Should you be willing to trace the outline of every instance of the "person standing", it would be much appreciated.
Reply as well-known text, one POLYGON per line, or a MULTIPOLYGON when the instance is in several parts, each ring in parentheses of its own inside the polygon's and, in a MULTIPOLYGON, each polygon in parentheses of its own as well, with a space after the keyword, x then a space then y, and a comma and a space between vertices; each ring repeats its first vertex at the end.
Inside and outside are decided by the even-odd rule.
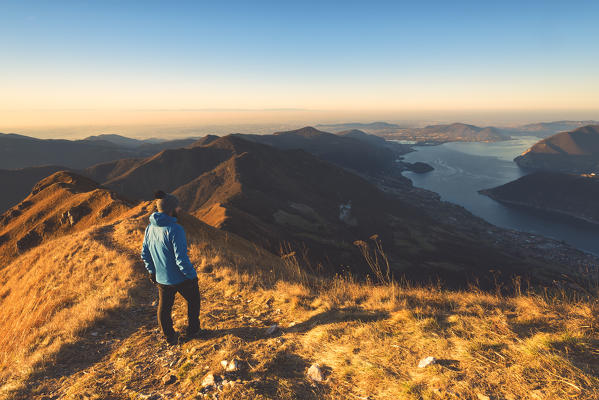
POLYGON ((150 280, 158 287, 159 295, 159 301, 157 315, 159 324, 166 341, 170 344, 178 344, 179 334, 173 329, 172 310, 176 294, 179 293, 187 302, 188 325, 186 331, 186 337, 194 337, 199 335, 200 331, 199 313, 200 309, 200 295, 197 274, 187 254, 187 243, 184 228, 177 223, 177 217, 181 211, 177 197, 159 190, 155 195, 157 210, 149 218, 150 222, 146 229, 141 253, 141 257, 150 276, 150 280))

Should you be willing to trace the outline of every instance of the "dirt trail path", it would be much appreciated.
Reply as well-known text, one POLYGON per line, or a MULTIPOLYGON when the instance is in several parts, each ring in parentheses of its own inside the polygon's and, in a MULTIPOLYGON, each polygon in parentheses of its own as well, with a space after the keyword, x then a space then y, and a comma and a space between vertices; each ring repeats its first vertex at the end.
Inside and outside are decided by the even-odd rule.
MULTIPOLYGON (((199 272, 199 281, 202 298, 201 323, 206 333, 202 338, 184 339, 176 346, 167 346, 158 329, 156 319, 157 290, 147 281, 137 253, 137 243, 116 238, 114 225, 95 230, 96 239, 107 247, 127 253, 131 262, 139 264, 140 280, 134 283, 128 307, 110 312, 101 320, 95 322, 76 344, 60 350, 55 363, 31 377, 28 384, 29 394, 21 393, 23 398, 48 399, 105 399, 232 398, 276 398, 285 393, 289 396, 300 398, 318 398, 324 389, 307 380, 304 373, 311 363, 298 354, 298 344, 295 336, 303 334, 309 327, 318 324, 316 320, 286 329, 292 321, 287 321, 276 300, 264 291, 253 288, 238 291, 234 282, 228 282, 215 271, 199 272), (239 360, 239 370, 225 373, 220 361, 233 359, 239 360), (202 379, 210 373, 214 374, 218 384, 207 388, 202 387, 202 379), (162 378, 175 375, 174 382, 165 384, 162 378), (267 333, 268 327, 278 323, 275 333, 267 333)), ((186 308, 184 300, 177 294, 173 317, 175 329, 182 333, 186 324, 186 308)))

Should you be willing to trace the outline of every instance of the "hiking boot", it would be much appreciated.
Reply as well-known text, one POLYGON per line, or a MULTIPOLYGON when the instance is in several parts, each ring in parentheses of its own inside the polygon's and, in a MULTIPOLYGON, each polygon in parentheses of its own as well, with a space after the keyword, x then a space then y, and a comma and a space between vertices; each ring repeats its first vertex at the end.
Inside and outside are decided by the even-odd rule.
POLYGON ((166 337, 166 342, 170 345, 177 345, 179 342, 179 334, 175 332, 172 336, 168 337, 166 337))
POLYGON ((199 337, 202 331, 200 328, 192 329, 187 328, 185 331, 185 336, 187 336, 189 338, 195 337, 199 337))
POLYGON ((187 329, 186 332, 186 338, 190 339, 193 338, 200 338, 204 336, 206 332, 205 330, 198 328, 196 329, 187 329))

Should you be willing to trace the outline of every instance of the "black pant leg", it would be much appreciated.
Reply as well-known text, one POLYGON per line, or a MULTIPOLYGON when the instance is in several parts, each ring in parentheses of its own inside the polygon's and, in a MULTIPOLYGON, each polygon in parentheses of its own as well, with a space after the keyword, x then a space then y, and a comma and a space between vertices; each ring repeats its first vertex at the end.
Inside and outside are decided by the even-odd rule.
POLYGON ((159 294, 159 301, 157 314, 160 327, 165 337, 170 338, 174 336, 175 332, 173 328, 173 323, 171 315, 175 297, 177 290, 174 286, 164 285, 158 284, 159 294))
POLYGON ((200 329, 199 312, 200 314, 200 295, 197 278, 195 278, 184 282, 178 286, 179 293, 184 297, 187 302, 188 322, 188 332, 194 332, 200 329))

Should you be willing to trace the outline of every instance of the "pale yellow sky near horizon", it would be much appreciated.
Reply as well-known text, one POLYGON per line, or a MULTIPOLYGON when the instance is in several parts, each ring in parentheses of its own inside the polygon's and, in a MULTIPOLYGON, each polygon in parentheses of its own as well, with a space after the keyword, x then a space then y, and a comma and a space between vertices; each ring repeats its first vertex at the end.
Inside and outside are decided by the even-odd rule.
POLYGON ((576 110, 570 109, 552 110, 396 110, 213 110, 104 110, 0 110, 0 133, 18 133, 43 138, 82 138, 93 134, 114 133, 140 138, 149 137, 166 137, 171 138, 203 135, 208 133, 225 134, 234 132, 247 133, 270 133, 277 130, 291 129, 303 126, 331 123, 384 121, 410 126, 419 126, 436 123, 464 122, 484 126, 511 126, 528 123, 569 119, 574 120, 599 120, 599 110, 576 110))

